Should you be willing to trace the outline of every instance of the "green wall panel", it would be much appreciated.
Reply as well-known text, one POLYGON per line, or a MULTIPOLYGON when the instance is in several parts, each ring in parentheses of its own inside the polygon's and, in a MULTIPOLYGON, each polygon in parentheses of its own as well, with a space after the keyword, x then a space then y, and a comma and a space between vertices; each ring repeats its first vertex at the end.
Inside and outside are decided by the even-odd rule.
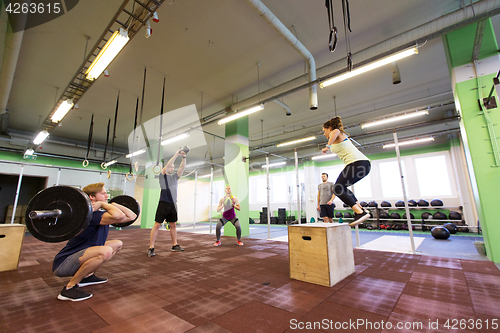
MULTIPOLYGON (((448 61, 448 65, 454 68, 471 63, 475 37, 478 23, 476 23, 455 31, 444 36, 445 50, 448 61), (453 50, 453 52, 449 52, 448 50, 453 50)), ((481 59, 487 58, 498 52, 498 48, 491 21, 492 20, 488 18, 484 31, 479 57, 479 61, 481 59)))
MULTIPOLYGON (((479 221, 483 231, 483 236, 485 243, 488 256, 494 262, 500 262, 500 243, 496 240, 500 239, 500 228, 497 227, 498 219, 498 212, 497 208, 500 183, 500 169, 495 164, 489 133, 486 127, 486 121, 484 115, 481 114, 477 100, 478 100, 477 83, 475 78, 467 81, 461 82, 455 85, 455 94, 458 95, 461 113, 461 126, 465 134, 464 143, 466 143, 466 155, 470 156, 468 162, 473 168, 474 172, 472 176, 473 180, 474 194, 478 211, 479 221)), ((492 122, 496 124, 500 123, 500 110, 496 108, 487 111, 492 122)), ((495 74, 482 76, 482 82, 491 82, 495 74)), ((496 141, 500 134, 500 129, 493 126, 496 133, 496 141)), ((489 92, 489 87, 485 87, 483 92, 486 96, 489 92)))

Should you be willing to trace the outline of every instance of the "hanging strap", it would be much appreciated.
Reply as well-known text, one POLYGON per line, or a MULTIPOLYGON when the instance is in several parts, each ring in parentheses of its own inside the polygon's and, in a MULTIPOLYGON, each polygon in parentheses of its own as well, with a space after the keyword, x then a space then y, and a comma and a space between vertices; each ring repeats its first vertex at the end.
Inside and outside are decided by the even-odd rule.
POLYGON ((337 30, 334 23, 334 16, 333 5, 332 0, 325 0, 325 5, 327 9, 329 25, 330 32, 329 37, 329 48, 330 52, 334 52, 336 48, 338 39, 337 30))
POLYGON ((114 144, 116 136, 116 132, 117 120, 119 105, 119 96, 120 92, 118 90, 118 94, 117 99, 115 112, 114 123, 112 139, 112 146, 111 155, 111 159, 113 158, 114 146, 114 144))
POLYGON ((107 152, 107 148, 109 140, 110 126, 110 119, 108 119, 107 132, 107 137, 106 141, 104 154, 103 157, 103 162, 101 164, 101 168, 106 170, 107 166, 105 166, 107 152))
POLYGON ((343 19, 345 36, 346 36, 346 40, 347 60, 347 67, 349 72, 351 72, 353 67, 352 55, 351 50, 350 43, 349 32, 353 32, 352 31, 350 27, 350 17, 348 0, 342 0, 343 19))
POLYGON ((90 126, 89 130, 88 141, 87 151, 86 153, 85 160, 83 161, 83 165, 84 167, 88 166, 89 162, 88 161, 88 157, 90 149, 93 136, 93 128, 94 124, 93 120, 94 116, 92 113, 90 126))
POLYGON ((160 153, 161 149, 162 133, 162 122, 163 118, 164 102, 165 88, 166 76, 164 76, 161 107, 160 112, 160 123, 159 132, 158 147, 157 160, 156 164, 153 168, 153 172, 157 174, 161 173, 162 167, 160 164, 160 153))
MULTIPOLYGON (((135 118, 133 128, 133 134, 132 151, 132 155, 135 151, 136 131, 137 123, 138 111, 139 99, 140 98, 137 98, 136 105, 135 118)), ((130 159, 130 166, 129 173, 132 174, 132 166, 133 156, 131 156, 130 159)))

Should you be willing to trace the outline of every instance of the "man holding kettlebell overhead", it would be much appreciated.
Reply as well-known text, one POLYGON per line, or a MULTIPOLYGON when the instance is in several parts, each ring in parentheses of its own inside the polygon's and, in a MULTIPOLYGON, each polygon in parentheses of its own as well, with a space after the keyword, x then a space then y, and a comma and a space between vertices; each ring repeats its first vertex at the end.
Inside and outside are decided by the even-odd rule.
POLYGON ((178 180, 183 174, 186 164, 186 157, 189 149, 186 145, 182 149, 178 150, 175 154, 167 163, 162 170, 159 176, 161 190, 159 202, 155 217, 155 223, 151 230, 150 239, 150 245, 148 251, 148 257, 155 257, 154 245, 161 225, 165 220, 169 225, 169 229, 172 242, 172 246, 171 251, 178 252, 185 251, 177 242, 177 234, 176 225, 178 218, 176 201, 177 203, 177 196, 178 180), (174 163, 178 156, 182 156, 182 160, 178 170, 175 174, 174 172, 174 163))

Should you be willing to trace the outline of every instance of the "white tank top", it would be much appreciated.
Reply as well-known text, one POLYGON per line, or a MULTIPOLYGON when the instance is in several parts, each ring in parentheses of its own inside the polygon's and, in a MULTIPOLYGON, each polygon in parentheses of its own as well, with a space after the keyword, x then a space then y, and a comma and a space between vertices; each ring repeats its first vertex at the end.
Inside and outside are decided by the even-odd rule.
POLYGON ((356 148, 348 138, 346 138, 341 142, 337 144, 332 144, 330 150, 334 153, 343 161, 345 165, 347 165, 360 160, 365 160, 370 161, 367 157, 356 148))

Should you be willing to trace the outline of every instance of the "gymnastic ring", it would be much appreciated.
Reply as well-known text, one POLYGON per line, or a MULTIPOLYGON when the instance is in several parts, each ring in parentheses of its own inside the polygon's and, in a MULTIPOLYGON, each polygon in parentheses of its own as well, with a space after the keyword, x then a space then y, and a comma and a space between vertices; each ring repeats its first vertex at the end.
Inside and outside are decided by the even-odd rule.
POLYGON ((89 161, 88 160, 84 160, 82 164, 84 166, 82 167, 87 167, 89 163, 89 161))
POLYGON ((330 52, 334 52, 336 48, 338 39, 337 30, 338 29, 334 26, 330 33, 329 38, 329 48, 330 52))
POLYGON ((137 173, 139 168, 139 163, 137 160, 134 165, 134 168, 137 173))
POLYGON ((126 175, 126 179, 129 181, 133 180, 134 176, 133 173, 127 173, 126 175), (131 175, 131 177, 129 180, 129 175, 131 175))
POLYGON ((108 168, 107 167, 107 166, 103 161, 101 164, 101 168, 104 169, 108 168))
POLYGON ((111 175, 111 169, 109 169, 107 173, 107 178, 109 179, 111 175))
POLYGON ((158 164, 153 167, 153 171, 155 174, 159 174, 161 171, 161 165, 158 164), (160 167, 159 168, 158 172, 155 171, 156 167, 160 167))

